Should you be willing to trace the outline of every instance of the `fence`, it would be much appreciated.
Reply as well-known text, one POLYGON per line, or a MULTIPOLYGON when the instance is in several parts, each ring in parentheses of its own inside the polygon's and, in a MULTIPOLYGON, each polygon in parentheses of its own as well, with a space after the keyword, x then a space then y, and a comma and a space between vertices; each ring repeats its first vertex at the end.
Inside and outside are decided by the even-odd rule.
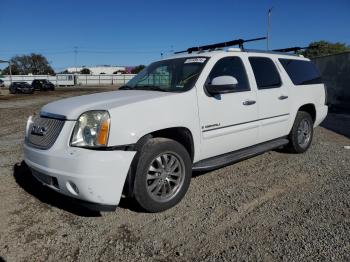
POLYGON ((322 76, 323 80, 327 86, 328 96, 328 100, 330 104, 339 107, 343 108, 350 109, 350 52, 346 52, 344 53, 314 58, 312 59, 320 71, 322 76))
POLYGON ((110 75, 101 74, 99 75, 76 75, 76 84, 79 85, 84 85, 88 86, 91 85, 123 85, 125 84, 135 76, 134 74, 130 74, 110 75))
MULTIPOLYGON (((54 76, 44 75, 12 75, 12 82, 26 82, 31 84, 34 79, 44 79, 48 80, 57 86, 71 86, 78 85, 82 86, 105 85, 124 85, 136 75, 132 74, 119 74, 107 75, 103 74, 99 75, 88 75, 58 74, 54 76)), ((2 80, 4 81, 5 86, 9 86, 11 81, 9 76, 5 76, 2 80)))

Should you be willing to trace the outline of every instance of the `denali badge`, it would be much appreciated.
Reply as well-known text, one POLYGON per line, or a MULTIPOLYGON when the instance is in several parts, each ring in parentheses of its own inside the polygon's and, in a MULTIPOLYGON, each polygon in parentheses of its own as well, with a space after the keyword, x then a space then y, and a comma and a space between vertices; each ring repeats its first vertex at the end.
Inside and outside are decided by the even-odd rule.
POLYGON ((46 133, 48 128, 43 126, 33 125, 31 130, 31 134, 40 136, 44 136, 46 133))

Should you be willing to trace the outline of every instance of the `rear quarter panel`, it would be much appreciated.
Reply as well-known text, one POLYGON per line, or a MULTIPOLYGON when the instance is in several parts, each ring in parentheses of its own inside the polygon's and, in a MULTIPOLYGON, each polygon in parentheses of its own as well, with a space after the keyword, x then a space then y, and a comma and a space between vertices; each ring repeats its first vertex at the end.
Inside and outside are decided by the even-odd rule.
POLYGON ((289 124, 289 131, 292 128, 296 115, 299 109, 304 105, 309 104, 314 104, 316 111, 316 116, 315 127, 322 121, 320 118, 325 118, 319 114, 325 106, 325 90, 323 84, 316 84, 314 85, 307 85, 291 86, 290 90, 291 104, 291 120, 289 124))
MULTIPOLYGON (((322 122, 327 112, 327 108, 325 105, 325 91, 324 84, 297 85, 294 85, 281 63, 277 60, 278 66, 281 72, 281 75, 285 84, 289 87, 290 109, 290 120, 288 126, 288 133, 289 133, 293 125, 298 111, 303 105, 310 104, 314 105, 316 112, 316 120, 313 126, 316 126, 322 122)), ((298 57, 294 57, 293 59, 306 61, 310 61, 309 59, 305 58, 298 57)), ((290 59, 290 56, 280 56, 283 58, 290 59)))

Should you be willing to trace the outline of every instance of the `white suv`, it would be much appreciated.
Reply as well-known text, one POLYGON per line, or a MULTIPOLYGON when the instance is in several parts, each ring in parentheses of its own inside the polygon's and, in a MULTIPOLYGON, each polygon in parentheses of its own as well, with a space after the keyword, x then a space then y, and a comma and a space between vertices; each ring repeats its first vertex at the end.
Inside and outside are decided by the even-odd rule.
POLYGON ((144 210, 151 212, 165 210, 177 204, 184 196, 189 186, 193 170, 212 170, 275 148, 283 147, 293 153, 304 153, 311 144, 313 128, 320 124, 327 115, 325 88, 316 69, 310 60, 299 56, 273 52, 251 51, 238 48, 224 50, 205 51, 194 49, 151 64, 120 90, 65 99, 51 103, 43 107, 39 116, 33 116, 28 120, 24 148, 25 161, 39 181, 60 193, 70 196, 93 209, 106 210, 115 210, 122 196, 134 198, 144 210))

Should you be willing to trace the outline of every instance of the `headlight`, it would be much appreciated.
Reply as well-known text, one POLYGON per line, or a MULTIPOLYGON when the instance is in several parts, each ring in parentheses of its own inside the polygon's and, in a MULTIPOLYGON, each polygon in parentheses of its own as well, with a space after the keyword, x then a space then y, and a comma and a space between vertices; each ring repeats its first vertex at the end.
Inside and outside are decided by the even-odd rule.
POLYGON ((79 118, 74 128, 71 140, 71 145, 79 147, 92 147, 107 146, 108 142, 109 131, 110 125, 110 117, 108 111, 89 111, 82 114, 79 118))

